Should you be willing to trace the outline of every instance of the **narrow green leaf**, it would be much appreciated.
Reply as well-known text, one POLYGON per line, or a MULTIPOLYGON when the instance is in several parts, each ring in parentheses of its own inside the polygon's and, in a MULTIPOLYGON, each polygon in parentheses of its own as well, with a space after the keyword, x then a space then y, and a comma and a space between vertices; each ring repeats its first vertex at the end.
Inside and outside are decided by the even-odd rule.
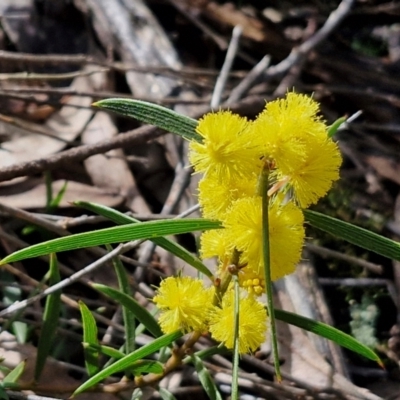
MULTIPOLYGON (((38 381, 43 370, 47 357, 50 353, 54 340, 59 321, 61 305, 61 289, 47 296, 45 306, 43 317, 43 322, 39 340, 34 376, 35 381, 38 381)), ((60 281, 60 275, 56 256, 53 252, 50 256, 49 281, 50 287, 60 281)))
POLYGON ((156 361, 150 360, 138 360, 140 361, 136 361, 133 365, 129 367, 129 373, 130 371, 133 375, 138 376, 145 373, 149 373, 160 374, 163 372, 163 368, 162 364, 156 361))
POLYGON ((55 198, 51 198, 51 200, 48 206, 49 211, 51 211, 52 212, 56 210, 65 194, 68 185, 68 181, 66 180, 61 188, 57 194, 55 198))
MULTIPOLYGON (((177 243, 164 237, 160 237, 155 239, 151 239, 154 243, 168 251, 181 259, 198 270, 198 271, 211 279, 213 276, 212 272, 207 268, 201 260, 177 243)), ((118 211, 108 207, 94 203, 79 201, 73 203, 77 206, 84 208, 107 218, 120 225, 132 223, 141 223, 141 221, 126 215, 118 211)))
POLYGON ((44 174, 45 179, 46 197, 46 204, 45 209, 49 211, 50 207, 53 197, 53 189, 52 182, 53 184, 52 175, 50 171, 45 171, 44 174))
POLYGON ((45 208, 47 213, 51 214, 52 213, 56 210, 65 194, 68 185, 68 181, 66 180, 61 188, 55 197, 53 197, 53 182, 51 173, 49 171, 45 171, 46 198, 46 206, 45 208))
POLYGON ((341 117, 334 121, 333 124, 328 127, 328 131, 327 134, 329 138, 332 138, 342 125, 342 124, 346 122, 346 117, 341 117))
POLYGON ((82 344, 85 349, 89 349, 93 351, 101 353, 112 358, 119 359, 123 358, 126 355, 120 351, 109 346, 102 345, 93 343, 83 342, 82 344))
POLYGON ((143 307, 131 297, 113 288, 100 284, 92 284, 92 287, 99 291, 108 296, 125 307, 132 311, 135 316, 149 331, 153 336, 158 337, 162 335, 161 330, 157 322, 153 316, 143 307))
MULTIPOLYGON (((125 331, 125 353, 128 354, 134 351, 136 347, 135 342, 136 335, 135 332, 136 327, 135 314, 126 306, 122 305, 122 312, 125 331)), ((130 288, 128 277, 125 269, 122 263, 118 257, 112 259, 114 269, 115 269, 119 285, 120 292, 126 295, 131 298, 132 294, 130 288)), ((111 246, 107 245, 107 248, 110 252, 111 246)))
MULTIPOLYGON (((0 400, 9 400, 9 397, 3 385, 3 382, 0 382, 0 400)), ((163 399, 165 398, 161 396, 163 399)))
POLYGON ((12 331, 14 334, 16 338, 18 343, 26 343, 26 342, 28 338, 28 333, 29 331, 28 326, 25 322, 17 321, 13 321, 12 324, 12 331))
POLYGON ((400 261, 400 243, 399 243, 363 228, 354 225, 314 211, 308 210, 303 210, 304 215, 306 220, 314 227, 322 230, 347 241, 360 247, 384 256, 393 259, 400 261))
POLYGON ((159 388, 158 391, 162 400, 176 400, 176 398, 172 393, 167 390, 163 388, 159 388))
MULTIPOLYGON (((216 346, 213 346, 204 350, 201 350, 195 353, 196 356, 203 360, 211 357, 214 355, 221 355, 223 356, 231 354, 231 350, 229 350, 225 347, 220 345, 216 346)), ((188 356, 183 359, 183 363, 186 364, 186 363, 191 362, 191 356, 188 356)))
POLYGON ((147 356, 156 352, 163 347, 168 346, 183 335, 179 330, 170 334, 159 337, 150 343, 138 349, 134 352, 117 361, 90 378, 74 391, 73 396, 74 396, 88 389, 113 374, 127 369, 135 362, 147 356))
POLYGON ((3 378, 3 383, 17 383, 18 380, 21 376, 25 369, 26 363, 25 359, 24 361, 22 361, 12 370, 3 378))
MULTIPOLYGON (((98 331, 96 321, 88 307, 81 301, 79 301, 79 306, 81 314, 83 330, 83 342, 98 345, 98 331)), ((95 374, 99 371, 99 352, 90 348, 84 348, 85 367, 89 376, 93 376, 95 374)))
MULTIPOLYGON (((158 374, 163 372, 163 368, 161 363, 155 361, 149 360, 139 360, 134 363, 129 367, 128 371, 135 375, 139 375, 145 373, 156 373, 158 374)), ((126 356, 125 354, 116 349, 108 346, 102 345, 93 344, 84 342, 83 345, 85 349, 89 349, 93 351, 99 352, 103 354, 118 360, 126 356)))
POLYGON ((0 381, 0 386, 4 389, 20 391, 21 384, 14 382, 5 382, 4 379, 1 383, 0 381))
POLYGON ((183 219, 181 220, 165 220, 145 222, 138 224, 132 224, 102 229, 63 237, 37 244, 17 251, 6 257, 0 261, 0 265, 29 258, 42 256, 51 253, 96 246, 113 243, 119 243, 139 239, 150 239, 162 236, 169 235, 186 233, 195 231, 221 228, 221 222, 203 219, 183 219))
POLYGON ((382 366, 382 362, 376 353, 368 347, 364 345, 351 336, 335 328, 318 321, 313 320, 294 313, 288 312, 283 310, 275 309, 275 314, 276 318, 287 323, 298 327, 330 340, 369 359, 376 362, 382 366))
POLYGON ((195 132, 198 123, 195 119, 182 115, 162 106, 147 102, 133 99, 115 98, 110 98, 93 103, 93 106, 97 107, 139 120, 146 123, 157 126, 165 130, 179 135, 188 140, 200 141, 201 139, 200 135, 195 132))
POLYGON ((219 393, 218 389, 215 384, 215 383, 206 367, 204 365, 201 359, 195 355, 190 358, 192 358, 198 377, 203 388, 207 394, 209 399, 214 400, 222 400, 221 394, 219 393))
POLYGON ((2 361, 3 363, 5 359, 4 357, 0 357, 0 371, 3 375, 7 375, 12 370, 4 365, 1 365, 2 361))

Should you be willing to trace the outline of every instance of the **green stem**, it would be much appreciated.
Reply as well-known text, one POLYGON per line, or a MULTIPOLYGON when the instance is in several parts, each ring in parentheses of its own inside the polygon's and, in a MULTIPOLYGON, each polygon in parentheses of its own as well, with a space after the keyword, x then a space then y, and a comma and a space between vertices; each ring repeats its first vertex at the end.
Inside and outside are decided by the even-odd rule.
MULTIPOLYGON (((215 294, 214 297, 213 304, 216 305, 220 304, 222 298, 225 293, 228 289, 230 283, 232 279, 232 272, 230 271, 228 266, 226 266, 226 270, 222 273, 220 283, 216 288, 215 294)), ((239 264, 239 261, 240 253, 235 249, 234 248, 230 262, 230 266, 231 264, 237 268, 239 264)))
POLYGON ((235 337, 234 346, 233 368, 232 385, 232 389, 231 400, 238 400, 239 398, 238 384, 239 366, 239 306, 240 300, 239 295, 240 297, 239 288, 239 284, 237 275, 231 275, 234 282, 234 291, 235 289, 234 298, 234 339, 235 337))
POLYGON ((278 383, 282 380, 279 361, 279 356, 275 318, 275 315, 273 301, 273 290, 271 278, 270 252, 269 229, 269 198, 268 194, 269 182, 269 170, 268 166, 265 166, 261 175, 260 190, 262 198, 262 219, 263 253, 264 267, 265 283, 265 287, 267 299, 267 306, 269 317, 271 333, 271 337, 274 361, 274 366, 278 383))

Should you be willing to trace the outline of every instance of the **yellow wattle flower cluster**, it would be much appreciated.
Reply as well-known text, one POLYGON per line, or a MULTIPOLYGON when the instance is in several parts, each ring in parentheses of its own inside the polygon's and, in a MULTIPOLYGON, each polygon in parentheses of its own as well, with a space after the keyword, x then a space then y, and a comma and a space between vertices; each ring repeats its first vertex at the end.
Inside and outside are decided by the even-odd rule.
MULTIPOLYGON (((272 280, 276 280, 292 272, 300 258, 304 237, 304 221, 301 209, 309 206, 327 193, 333 182, 338 179, 341 156, 337 146, 327 134, 327 126, 318 115, 320 105, 310 97, 292 92, 286 98, 267 103, 265 108, 253 122, 227 111, 206 114, 199 122, 197 131, 202 138, 201 142, 191 142, 189 158, 196 173, 204 173, 199 185, 199 200, 204 217, 222 220, 225 230, 205 232, 201 240, 201 253, 203 258, 217 256, 222 271, 230 264, 233 250, 240 252, 239 265, 244 267, 242 274, 250 274, 263 281, 262 221, 261 202, 258 187, 259 178, 263 168, 268 167, 270 180, 269 230, 272 280)), ((241 278, 239 273, 240 282, 250 282, 241 278)), ((250 292, 253 286, 248 285, 250 292)))
MULTIPOLYGON (((201 142, 191 142, 189 158, 197 173, 204 173, 199 185, 199 200, 204 217, 221 220, 225 229, 204 232, 201 238, 201 253, 203 258, 218 257, 219 267, 217 274, 224 277, 233 262, 239 271, 238 280, 240 287, 239 312, 239 353, 254 352, 265 338, 267 317, 264 305, 256 298, 265 292, 262 228, 262 201, 258 186, 263 169, 269 169, 269 205, 268 220, 271 280, 276 280, 292 272, 300 258, 305 235, 302 209, 309 206, 325 195, 339 175, 341 158, 337 145, 327 136, 327 127, 318 115, 319 105, 311 97, 289 92, 285 99, 269 102, 262 113, 253 122, 227 111, 206 114, 199 122, 197 132, 202 138, 201 142)), ((212 337, 229 348, 234 347, 234 297, 231 284, 216 305, 214 289, 206 289, 201 280, 185 277, 170 277, 162 282, 153 300, 162 311, 159 321, 164 334, 180 329, 184 332, 210 332, 212 337)))
MULTIPOLYGON (((167 334, 179 330, 185 333, 196 331, 201 332, 209 331, 212 337, 230 349, 234 348, 234 290, 228 290, 223 297, 220 305, 216 306, 213 304, 214 288, 204 288, 202 280, 189 277, 169 277, 162 281, 156 295, 153 300, 161 311, 159 321, 162 331, 167 334)), ((240 294, 239 321, 239 350, 241 354, 255 351, 265 339, 267 316, 264 305, 243 290, 240 294)))

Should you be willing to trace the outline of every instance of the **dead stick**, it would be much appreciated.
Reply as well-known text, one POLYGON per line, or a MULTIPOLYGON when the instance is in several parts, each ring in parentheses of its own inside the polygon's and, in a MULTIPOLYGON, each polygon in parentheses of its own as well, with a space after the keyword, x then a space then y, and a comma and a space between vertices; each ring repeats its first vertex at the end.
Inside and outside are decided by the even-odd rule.
POLYGON ((135 130, 120 134, 113 138, 94 144, 81 146, 61 152, 45 158, 21 163, 0 169, 0 181, 4 181, 23 176, 32 175, 48 170, 52 170, 64 164, 71 162, 79 162, 93 155, 103 153, 116 148, 121 148, 144 143, 150 140, 158 137, 166 132, 150 125, 145 125, 135 130))

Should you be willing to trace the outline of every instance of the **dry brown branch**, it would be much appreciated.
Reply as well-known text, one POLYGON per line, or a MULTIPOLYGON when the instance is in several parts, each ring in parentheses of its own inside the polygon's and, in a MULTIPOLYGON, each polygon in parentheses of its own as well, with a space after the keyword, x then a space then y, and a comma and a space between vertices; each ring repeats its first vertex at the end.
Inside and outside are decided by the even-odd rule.
POLYGON ((0 181, 9 180, 20 176, 33 175, 47 170, 51 170, 72 162, 79 162, 93 155, 103 153, 112 149, 125 147, 143 143, 156 138, 165 133, 159 129, 151 126, 144 126, 137 129, 119 135, 109 140, 99 143, 91 145, 81 146, 55 154, 46 158, 23 163, 5 168, 0 171, 0 181))
POLYGON ((264 57, 232 92, 226 104, 231 104, 237 102, 244 93, 262 77, 266 81, 283 75, 296 65, 300 65, 303 59, 332 33, 348 14, 354 4, 354 0, 343 0, 335 10, 330 15, 321 29, 298 47, 293 49, 287 57, 279 63, 269 67, 269 60, 264 57))

